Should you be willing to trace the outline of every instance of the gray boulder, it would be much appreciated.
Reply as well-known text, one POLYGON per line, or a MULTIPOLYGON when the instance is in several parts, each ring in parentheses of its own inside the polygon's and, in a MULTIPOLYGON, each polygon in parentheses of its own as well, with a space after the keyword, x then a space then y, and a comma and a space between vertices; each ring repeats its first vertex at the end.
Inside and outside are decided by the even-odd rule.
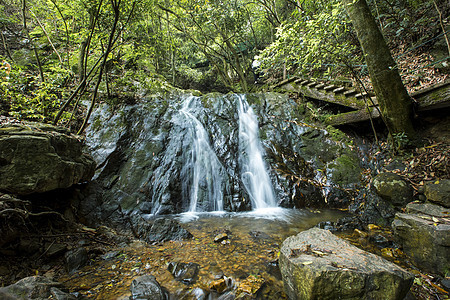
POLYGON ((95 172, 95 162, 90 156, 83 152, 83 142, 76 136, 72 135, 66 129, 38 123, 24 124, 4 125, 0 127, 0 190, 19 195, 44 192, 60 188, 68 188, 74 184, 90 180, 95 172))
POLYGON ((26 300, 31 299, 41 300, 48 299, 60 299, 69 300, 76 299, 76 297, 70 294, 64 292, 60 290, 61 284, 57 282, 54 282, 43 276, 33 276, 31 277, 27 277, 20 280, 14 284, 4 287, 0 288, 0 299, 13 299, 15 300, 22 299, 26 300))
POLYGON ((413 195, 413 190, 411 186, 400 176, 394 173, 387 172, 378 174, 373 180, 373 185, 377 194, 382 198, 396 206, 403 206, 412 201, 413 195))
POLYGON ((313 228, 288 238, 282 244, 279 261, 280 268, 286 292, 290 299, 403 299, 409 290, 413 280, 412 275, 396 265, 380 257, 362 250, 335 236, 327 230, 313 228))
POLYGON ((450 217, 446 208, 430 203, 421 203, 411 202, 406 207, 406 213, 397 213, 392 225, 395 236, 398 242, 403 246, 403 250, 412 260, 415 265, 421 269, 434 273, 439 273, 444 275, 450 271, 450 217))
POLYGON ((165 299, 164 293, 159 283, 157 282, 155 277, 151 275, 145 275, 137 278, 132 281, 130 289, 132 294, 130 299, 135 300, 139 299, 142 300, 146 299, 153 300, 161 300, 165 299))
POLYGON ((142 221, 137 224, 138 231, 138 236, 145 241, 150 243, 155 242, 178 241, 192 238, 193 237, 191 233, 185 229, 175 220, 167 218, 160 218, 150 222, 142 221))
POLYGON ((425 197, 426 195, 427 200, 436 204, 438 204, 445 207, 450 208, 450 180, 448 179, 444 179, 438 181, 430 182, 426 183, 424 187, 425 197))

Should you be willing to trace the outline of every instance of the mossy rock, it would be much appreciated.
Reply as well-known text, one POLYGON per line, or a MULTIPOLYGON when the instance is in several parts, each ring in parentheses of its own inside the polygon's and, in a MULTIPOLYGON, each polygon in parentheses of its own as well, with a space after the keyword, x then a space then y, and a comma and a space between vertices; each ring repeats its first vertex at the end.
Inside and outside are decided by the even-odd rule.
POLYGON ((341 185, 347 185, 357 183, 359 183, 361 178, 361 169, 359 159, 355 155, 349 154, 343 154, 336 159, 330 166, 332 168, 331 177, 333 183, 341 185))

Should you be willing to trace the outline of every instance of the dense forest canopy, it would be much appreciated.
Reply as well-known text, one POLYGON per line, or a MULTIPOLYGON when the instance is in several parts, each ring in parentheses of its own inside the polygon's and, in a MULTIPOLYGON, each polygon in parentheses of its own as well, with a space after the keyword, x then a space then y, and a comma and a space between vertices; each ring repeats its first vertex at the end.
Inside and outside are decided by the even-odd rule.
MULTIPOLYGON (((368 74, 357 37, 341 1, 309 0, 140 0, 129 1, 114 0, 0 0, 1 56, 0 114, 22 119, 51 122, 57 117, 62 125, 70 123, 75 131, 82 126, 75 121, 83 111, 77 103, 90 99, 94 104, 98 98, 116 101, 135 98, 140 91, 163 92, 171 85, 179 88, 226 92, 231 91, 244 92, 256 90, 255 79, 264 72, 266 82, 297 74, 322 78, 342 76, 348 78, 357 76, 363 78, 368 74), (58 111, 63 103, 67 104, 58 116, 58 111), (255 70, 255 59, 260 66, 255 70)), ((445 0, 367 0, 390 48, 399 56, 414 50, 430 47, 445 40, 450 4, 445 0)))

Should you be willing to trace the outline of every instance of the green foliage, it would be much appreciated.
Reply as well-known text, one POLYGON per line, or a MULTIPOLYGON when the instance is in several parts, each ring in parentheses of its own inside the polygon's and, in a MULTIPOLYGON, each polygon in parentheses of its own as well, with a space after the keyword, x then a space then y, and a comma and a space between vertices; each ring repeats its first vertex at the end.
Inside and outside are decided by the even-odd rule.
POLYGON ((34 76, 18 67, 13 66, 10 73, 7 75, 4 69, 0 70, 0 101, 4 109, 2 113, 23 120, 47 122, 51 120, 55 115, 61 103, 61 97, 65 94, 61 88, 61 84, 64 80, 60 72, 45 73, 49 80, 45 82, 40 82, 38 76, 34 76))
POLYGON ((356 49, 349 22, 340 1, 323 1, 319 0, 314 2, 306 1, 303 11, 297 10, 293 12, 293 17, 289 20, 285 22, 278 28, 275 41, 260 53, 263 64, 261 68, 274 72, 281 69, 284 65, 292 73, 307 70, 311 73, 317 72, 318 76, 328 76, 334 73, 338 69, 343 69, 346 64, 361 64, 361 59, 354 55, 356 53, 356 49))

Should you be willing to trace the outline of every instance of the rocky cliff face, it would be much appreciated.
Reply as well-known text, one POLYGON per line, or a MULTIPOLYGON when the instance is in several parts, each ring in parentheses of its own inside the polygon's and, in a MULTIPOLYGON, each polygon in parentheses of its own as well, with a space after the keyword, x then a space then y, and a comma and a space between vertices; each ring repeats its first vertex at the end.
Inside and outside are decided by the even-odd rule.
MULTIPOLYGON (((236 211, 255 209, 255 196, 249 187, 252 177, 264 171, 254 171, 248 166, 257 155, 248 149, 259 148, 275 200, 275 205, 286 207, 326 206, 325 198, 338 184, 332 183, 333 174, 345 173, 357 182, 359 166, 354 154, 342 143, 331 140, 327 131, 302 123, 298 106, 285 95, 266 93, 265 94, 233 95, 210 94, 200 97, 184 94, 144 100, 137 104, 114 107, 103 105, 94 113, 87 134, 87 142, 99 167, 95 177, 102 191, 90 207, 84 209, 86 214, 110 217, 116 213, 134 215, 179 213, 189 211, 211 211, 215 210, 236 211), (338 160, 343 154, 353 162, 351 168, 356 175, 348 174, 338 160), (252 120, 243 121, 244 114, 253 114, 257 125, 254 129, 252 120), (332 187, 322 190, 322 183, 332 187), (255 146, 250 145, 257 139, 255 146), (250 122, 248 126, 242 122, 250 122)), ((265 179, 257 179, 251 184, 256 184, 265 179)))
POLYGON ((38 123, 4 125, 0 126, 0 191, 18 195, 25 195, 45 192, 60 188, 67 188, 77 183, 89 181, 95 173, 95 163, 91 157, 83 151, 83 144, 79 138, 71 134, 65 129, 38 123))

